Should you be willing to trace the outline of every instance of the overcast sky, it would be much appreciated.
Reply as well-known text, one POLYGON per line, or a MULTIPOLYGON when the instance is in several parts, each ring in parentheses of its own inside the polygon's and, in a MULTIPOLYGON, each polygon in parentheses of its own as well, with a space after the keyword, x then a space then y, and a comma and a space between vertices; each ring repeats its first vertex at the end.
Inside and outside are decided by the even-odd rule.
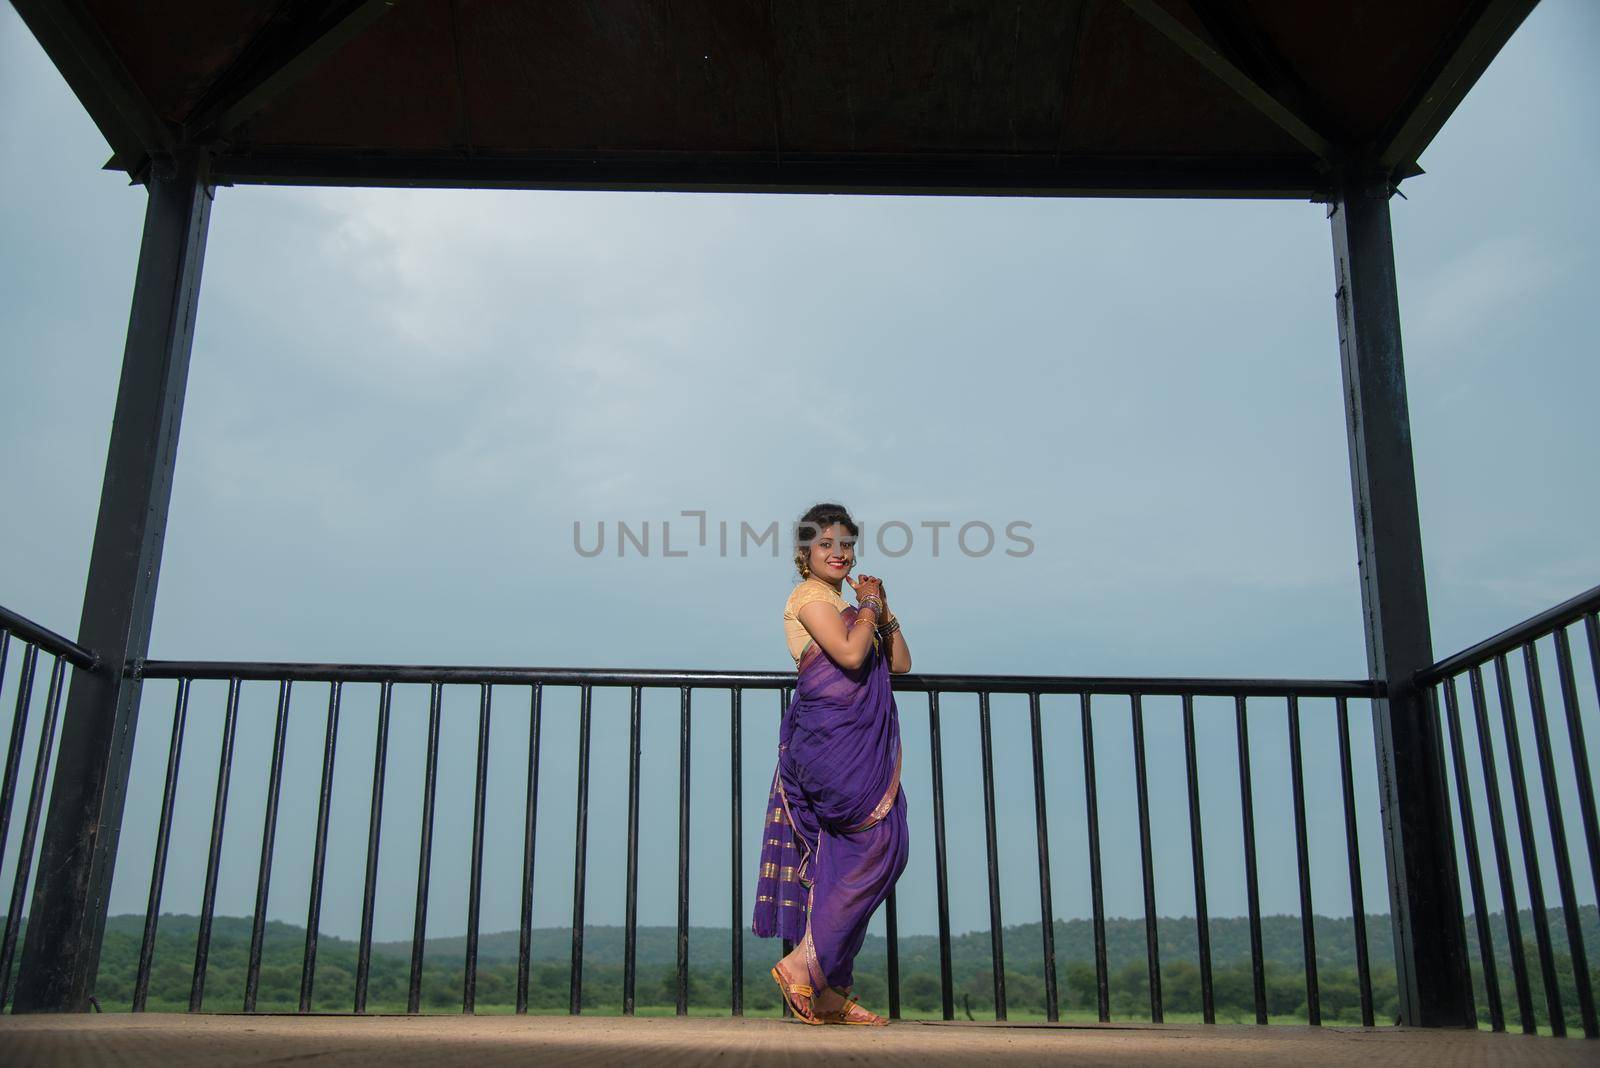
MULTIPOLYGON (((882 576, 920 672, 1358 678, 1366 672, 1325 207, 1312 203, 229 188, 216 194, 151 651, 159 658, 790 670, 779 614, 791 585, 788 527, 814 501, 840 499, 868 525, 862 570, 882 576), (994 551, 964 555, 953 533, 969 521, 995 528, 994 551), (876 527, 893 520, 913 528, 909 552, 880 554, 876 527), (739 555, 737 530, 776 523, 784 541, 739 555), (651 531, 650 554, 616 555, 617 524, 651 531), (609 539, 592 559, 574 551, 574 524, 609 539), (1011 522, 1024 523, 1031 553, 1006 555, 1011 522), (707 546, 686 509, 708 514, 707 546)), ((1596 314, 1600 232, 1591 177, 1600 171, 1600 9, 1585 0, 1545 0, 1474 89, 1392 205, 1434 652, 1449 653, 1600 582, 1596 314)), ((0 10, 0 456, 0 603, 69 635, 77 628, 146 195, 102 165, 109 148, 9 6, 0 10)), ((325 926, 348 937, 358 922, 376 692, 348 687, 340 732, 325 926)), ((695 694, 692 922, 727 924, 727 697, 695 694)), ((303 924, 326 686, 296 686, 271 903, 272 917, 303 924)), ((476 692, 447 694, 429 933, 463 930, 476 692)), ((377 934, 410 935, 426 693, 397 697, 377 934)), ((515 925, 528 694, 496 691, 485 931, 515 925)), ((988 926, 974 702, 944 699, 955 930, 988 926)), ((621 923, 627 695, 597 695, 588 919, 621 923)), ((677 692, 646 695, 642 923, 673 922, 677 692)), ((195 686, 164 910, 197 912, 221 720, 220 688, 195 686)), ((570 919, 575 694, 547 694, 536 923, 570 919)), ((994 701, 1006 923, 1039 918, 1025 703, 994 701)), ((245 915, 252 908, 274 693, 248 688, 234 772, 218 912, 245 915)), ((1045 701, 1056 913, 1088 913, 1081 764, 1074 702, 1045 701)), ((1231 705, 1201 705, 1201 761, 1213 915, 1244 910, 1231 705)), ((1160 909, 1192 912, 1180 729, 1171 702, 1147 705, 1160 909)), ((147 685, 112 912, 143 911, 173 689, 147 685)), ((1109 911, 1140 912, 1126 701, 1096 704, 1109 911)), ((1330 709, 1306 704, 1317 911, 1348 912, 1330 709)), ((902 931, 934 930, 925 697, 902 696, 914 852, 900 895, 902 931)), ((1260 843, 1266 858, 1292 856, 1282 705, 1251 706, 1260 843)), ((776 697, 749 695, 745 731, 746 906, 753 894, 757 831, 774 755, 776 697)), ((1355 715, 1368 907, 1386 908, 1369 723, 1355 715)), ((1293 865, 1270 860, 1260 873, 1266 912, 1298 909, 1293 865)))

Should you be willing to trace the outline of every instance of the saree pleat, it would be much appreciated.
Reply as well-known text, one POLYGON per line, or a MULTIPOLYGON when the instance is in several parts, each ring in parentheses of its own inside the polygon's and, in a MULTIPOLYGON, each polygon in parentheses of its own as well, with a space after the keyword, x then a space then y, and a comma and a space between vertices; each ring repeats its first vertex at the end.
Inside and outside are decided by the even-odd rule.
MULTIPOLYGON (((780 727, 778 761, 767 805, 752 929, 760 938, 778 935, 802 944, 809 929, 815 979, 842 990, 853 985, 853 961, 864 939, 868 922, 904 869, 907 857, 906 803, 899 782, 901 753, 897 713, 893 702, 887 660, 875 642, 863 664, 853 671, 842 669, 813 643, 800 658, 794 697, 780 727)), ((852 606, 840 612, 849 626, 857 609, 852 606)))

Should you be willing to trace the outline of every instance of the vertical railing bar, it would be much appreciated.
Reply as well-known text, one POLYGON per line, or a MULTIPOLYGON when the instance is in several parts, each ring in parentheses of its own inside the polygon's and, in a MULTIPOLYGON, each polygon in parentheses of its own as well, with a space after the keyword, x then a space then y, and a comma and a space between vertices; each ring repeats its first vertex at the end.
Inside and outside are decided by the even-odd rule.
MULTIPOLYGON (((790 702, 791 688, 786 686, 780 689, 780 720, 787 715, 790 702)), ((795 944, 787 936, 781 939, 782 954, 786 957, 794 950, 795 944)), ((780 1010, 783 1018, 790 1018, 793 1014, 786 999, 784 999, 780 1010)))
MULTIPOLYGON (((1591 670, 1591 679, 1597 699, 1600 699, 1600 613, 1590 612, 1584 616, 1584 625, 1591 670)), ((1595 883, 1596 900, 1600 903, 1600 844, 1594 840, 1594 832, 1590 831, 1588 844, 1591 876, 1595 883)), ((1593 809, 1593 779, 1588 771, 1587 750, 1582 748, 1584 769, 1580 787, 1583 796, 1589 798, 1589 807, 1593 809)), ((1592 819, 1586 813, 1586 828, 1592 819)))
MULTIPOLYGON (((1600 613, 1590 612, 1584 618, 1585 635, 1590 658, 1591 678, 1597 699, 1600 699, 1600 613)), ((1600 902, 1600 845, 1591 838, 1589 847, 1591 874, 1596 884, 1597 902, 1600 902)), ((1581 788, 1590 799, 1593 807, 1593 779, 1587 772, 1587 753, 1585 748, 1584 753, 1585 772, 1581 788)))
POLYGON ((632 1016, 635 1011, 637 947, 638 836, 640 809, 640 772, 642 717, 642 696, 640 687, 635 685, 631 687, 630 704, 627 835, 624 966, 623 977, 623 1013, 632 1016))
MULTIPOLYGON (((9 631, 0 628, 0 686, 3 686, 8 659, 11 636, 9 631)), ((18 728, 14 719, 12 728, 14 736, 18 728)), ((0 852, 3 852, 4 841, 0 841, 0 852)), ((9 805, 5 811, 9 814, 9 805)))
POLYGON ((688 922, 689 908, 690 786, 691 698, 690 687, 682 686, 680 691, 679 821, 676 952, 677 970, 676 1015, 685 1016, 688 1010, 688 922))
POLYGON ((896 1020, 901 1018, 900 983, 898 943, 898 923, 897 904, 894 891, 892 888, 886 899, 886 976, 888 991, 889 1019, 896 1020))
POLYGON ((1263 950, 1253 812, 1252 778, 1248 734, 1246 696, 1242 694, 1235 694, 1235 710, 1244 851, 1251 951, 1252 982, 1256 1023, 1261 1025, 1268 1024, 1266 1001, 1263 950))
POLYGON ((1504 822, 1502 805, 1482 677, 1481 665, 1474 665, 1469 671, 1469 687, 1479 745, 1479 756, 1485 784, 1485 796, 1495 854, 1502 909, 1506 926, 1508 955, 1511 961, 1521 1029, 1525 1034, 1536 1034, 1536 1027, 1516 893, 1504 822))
POLYGON ((280 683, 269 774, 255 904, 252 916, 251 940, 247 964, 243 1009, 247 1013, 254 1012, 259 991, 259 982, 275 840, 276 822, 282 784, 282 776, 288 717, 293 681, 284 678, 280 683))
POLYGON ((586 897, 586 862, 590 750, 592 715, 592 685, 585 682, 580 690, 580 718, 577 786, 571 964, 569 987, 569 1015, 581 1014, 582 1003, 584 920, 586 897))
POLYGON ((1556 973, 1540 868, 1537 855, 1523 759, 1506 654, 1501 653, 1494 658, 1497 690, 1507 748, 1507 760, 1512 779, 1514 805, 1539 957, 1541 980, 1545 995, 1548 1021, 1553 1036, 1565 1036, 1565 1020, 1556 973))
POLYGON ((1186 772, 1191 844, 1191 855, 1196 913, 1196 929, 1201 991, 1203 1023, 1215 1025, 1215 1005, 1204 859, 1203 833, 1198 778, 1193 699, 1193 693, 1185 692, 1182 696, 1186 772))
POLYGON ((1341 695, 1335 699, 1340 766, 1340 776, 1347 851, 1347 867, 1350 886, 1353 930, 1357 968, 1362 1026, 1374 1027, 1374 1011, 1359 846, 1359 837, 1354 798, 1353 773, 1347 698, 1341 695))
POLYGON ((731 983, 731 1012, 735 1017, 743 1015, 743 929, 742 806, 742 690, 736 686, 731 692, 730 719, 730 823, 731 837, 730 848, 732 883, 731 920, 730 936, 731 941, 730 979, 731 983))
POLYGON ((1600 903, 1600 819, 1597 815, 1593 781, 1582 722, 1572 655, 1566 630, 1563 626, 1555 631, 1555 637, 1559 676, 1571 754, 1593 890, 1600 903))
POLYGON ((48 685, 45 712, 37 744, 34 772, 18 850, 14 880, 3 937, 0 941, 0 1013, 4 1010, 10 985, 14 955, 33 863, 38 826, 43 808, 46 782, 49 775, 66 662, 63 658, 55 656, 48 685))
POLYGON ((1534 641, 1528 641, 1522 649, 1530 692, 1530 708, 1542 785, 1566 933, 1581 1021, 1586 1039, 1600 1037, 1600 1021, 1597 1017, 1582 930, 1582 918, 1577 906, 1573 873, 1566 835, 1537 654, 1534 641))
POLYGON ((238 678, 229 678, 224 726, 220 752, 209 847, 201 910, 197 931, 195 965, 192 973, 189 1012, 199 1012, 202 1008, 212 930, 231 769, 241 683, 238 678))
POLYGON ((529 739, 524 814, 524 841, 521 894, 519 912, 519 946, 515 1012, 520 1015, 527 1013, 530 966, 537 815, 542 698, 543 683, 536 682, 531 686, 529 739))
MULTIPOLYGON (((1587 646, 1589 651, 1592 679, 1597 695, 1600 695, 1600 613, 1590 612, 1584 616, 1584 624, 1587 646)), ((0 668, 3 668, 3 660, 0 660, 0 668)))
POLYGON ((36 645, 25 643, 19 675, 14 715, 3 774, 0 778, 0 856, 4 855, 8 837, 22 750, 24 744, 39 651, 36 645))
POLYGON ((1098 1020, 1103 1023, 1110 1020, 1109 982, 1098 813, 1098 804, 1092 720, 1091 697, 1087 690, 1079 693, 1086 806, 1086 818, 1089 852, 1098 1020))
MULTIPOLYGON (((167 861, 189 697, 190 679, 182 678, 178 682, 164 781, 156 845, 143 932, 134 987, 132 1012, 145 1012, 167 861)), ((3 665, 0 665, 0 677, 3 677, 3 665)))
POLYGON ((480 686, 480 702, 475 777, 465 961, 464 966, 463 1013, 475 1013, 475 1007, 481 909, 483 854, 486 811, 486 793, 492 718, 492 685, 483 682, 480 686))
POLYGON ((310 1013, 312 1004, 326 860, 327 836, 335 760, 342 683, 337 680, 330 682, 329 698, 314 845, 314 850, 298 1012, 310 1013))
POLYGON ((1141 876, 1144 910, 1148 992, 1152 1023, 1163 1023, 1160 954, 1149 809, 1149 796, 1142 703, 1142 694, 1133 691, 1130 695, 1131 718, 1135 768, 1137 812, 1140 838, 1141 876))
POLYGON ((431 851, 436 795, 440 724, 442 705, 442 683, 430 683, 423 807, 419 839, 419 858, 408 988, 407 1014, 417 1014, 421 1007, 421 987, 424 964, 426 930, 431 874, 431 851))
MULTIPOLYGON (((1438 683, 1444 693, 1444 706, 1468 869, 1469 887, 1473 904, 1485 992, 1490 1014, 1492 1032, 1505 1031, 1505 1025, 1491 928, 1486 903, 1477 833, 1461 726, 1455 677, 1449 677, 1438 683)), ((1434 686, 1423 688, 1430 716, 1437 714, 1434 686)))
MULTIPOLYGON (((1584 616, 1584 627, 1591 668, 1591 679, 1596 695, 1600 698, 1600 612, 1591 612, 1584 616)), ((0 661, 0 668, 3 668, 3 661, 0 661)))
POLYGON ((937 918, 939 938, 940 979, 942 1014, 944 1020, 954 1020, 954 1004, 949 889, 945 829, 944 792, 942 768, 942 740, 940 724, 938 691, 930 689, 928 693, 931 776, 934 834, 937 918))
MULTIPOLYGON (((10 819, 12 794, 14 790, 15 773, 13 769, 14 761, 20 758, 20 750, 24 729, 22 717, 14 716, 4 769, 0 774, 0 856, 4 855, 10 819)), ((0 686, 3 686, 8 659, 11 636, 8 631, 0 630, 0 686)), ((19 686, 19 697, 24 690, 19 686)))
POLYGON ((363 905, 358 952, 354 1012, 365 1013, 369 983, 376 885, 380 847, 382 813, 386 771, 386 761, 392 702, 392 681, 383 680, 380 688, 369 818, 369 824, 363 894, 363 905))
POLYGON ((1040 710, 1040 695, 1037 690, 1028 692, 1029 704, 1036 814, 1036 827, 1039 871, 1043 965, 1047 1022, 1059 1022, 1059 999, 1054 932, 1054 917, 1047 817, 1047 803, 1044 770, 1042 730, 1040 710))
POLYGON ((1287 704, 1291 765, 1291 777, 1300 901, 1303 956, 1309 1026, 1321 1026, 1320 992, 1314 924, 1314 917, 1306 817, 1302 740, 1298 694, 1287 695, 1287 704))
POLYGON ((979 717, 989 905, 995 1019, 1002 1022, 1007 1019, 1003 935, 998 867, 998 852, 994 792, 991 726, 988 691, 979 690, 979 717))

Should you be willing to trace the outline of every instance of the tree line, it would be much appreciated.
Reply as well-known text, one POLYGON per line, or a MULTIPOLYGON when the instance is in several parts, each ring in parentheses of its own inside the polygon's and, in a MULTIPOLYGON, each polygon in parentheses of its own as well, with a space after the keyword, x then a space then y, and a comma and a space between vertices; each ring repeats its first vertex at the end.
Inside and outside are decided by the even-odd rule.
MULTIPOLYGON (((1307 1008, 1301 925, 1296 916, 1267 916, 1261 922, 1267 1014, 1275 1022, 1306 1022, 1307 1008)), ((1315 918, 1319 1003, 1324 1023, 1359 1023, 1360 996, 1350 918, 1315 918)), ((1214 1000, 1219 1021, 1254 1021, 1255 1013, 1248 922, 1242 918, 1217 918, 1210 926, 1214 1000)), ((1113 1019, 1150 1019, 1151 1006, 1143 920, 1106 920, 1108 1002, 1113 1019)), ((147 999, 151 1011, 183 1011, 189 1003, 198 928, 197 917, 168 913, 160 918, 147 999)), ((1161 953, 1160 994, 1168 1019, 1198 1018, 1203 1003, 1193 918, 1162 918, 1157 925, 1161 953)), ((1077 919, 1054 924, 1058 1005, 1065 1017, 1094 1018, 1099 1003, 1091 924, 1077 919)), ((215 917, 208 960, 204 1009, 233 1012, 242 1006, 251 936, 249 917, 215 917)), ((265 924, 257 1010, 293 1011, 298 1007, 305 947, 305 929, 275 921, 265 924)), ((1043 1018, 1047 1001, 1039 923, 1004 928, 1006 1009, 1013 1019, 1043 1018)), ((728 1012, 731 1002, 731 933, 725 928, 691 928, 687 1002, 696 1013, 728 1012)), ((952 994, 957 1018, 993 1018, 996 1003, 989 932, 970 932, 951 939, 952 994)), ((144 917, 126 914, 108 920, 95 993, 106 1012, 131 1008, 144 917)), ((613 1013, 622 1011, 624 930, 599 925, 586 930, 581 1004, 585 1012, 613 1013)), ((636 1005, 640 1011, 672 1011, 677 999, 676 930, 669 927, 640 927, 637 934, 636 1005)), ((569 1004, 571 929, 541 928, 532 933, 528 998, 531 1012, 565 1012, 569 1004)), ((900 1005, 905 1016, 938 1016, 942 1009, 938 940, 926 934, 899 938, 900 1005)), ((510 1011, 515 1002, 520 933, 506 930, 481 936, 474 1002, 479 1012, 510 1011)), ((463 1002, 465 939, 457 936, 426 941, 419 998, 424 1011, 460 1011, 463 1002)), ((312 1010, 349 1012, 353 1006, 358 948, 356 941, 319 933, 312 1010)), ((368 986, 368 1012, 404 1012, 409 992, 411 946, 408 941, 374 944, 368 986)), ((1398 1010, 1388 916, 1371 915, 1367 927, 1376 1022, 1393 1023, 1398 1010)), ((780 951, 776 941, 759 939, 744 935, 744 1010, 751 1015, 776 1014, 782 1005, 766 970, 780 951)), ((856 961, 856 996, 882 1013, 888 1009, 886 945, 873 935, 856 961)), ((1559 908, 1549 913, 1561 999, 1570 1029, 1578 1028, 1576 984, 1559 908)), ((1510 1027, 1517 1027, 1515 992, 1502 915, 1490 916, 1499 984, 1510 1027)), ((1531 915, 1522 914, 1533 1007, 1542 1026, 1547 1020, 1531 915)), ((1488 1016, 1474 922, 1466 924, 1476 995, 1484 1027, 1488 1016)), ((1589 945, 1600 946, 1600 915, 1588 905, 1579 916, 1589 945)), ((1600 990, 1600 969, 1591 969, 1591 986, 1600 990)))

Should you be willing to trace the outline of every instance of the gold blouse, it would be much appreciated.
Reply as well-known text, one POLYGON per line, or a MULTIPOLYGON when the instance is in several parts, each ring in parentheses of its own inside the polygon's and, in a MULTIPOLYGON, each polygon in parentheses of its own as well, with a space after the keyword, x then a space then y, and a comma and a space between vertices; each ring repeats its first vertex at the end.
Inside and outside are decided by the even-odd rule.
POLYGON ((828 583, 813 576, 799 583, 791 593, 784 608, 783 621, 787 645, 797 667, 801 657, 813 639, 798 618, 798 612, 801 607, 813 601, 825 601, 841 611, 849 607, 843 596, 828 583))

